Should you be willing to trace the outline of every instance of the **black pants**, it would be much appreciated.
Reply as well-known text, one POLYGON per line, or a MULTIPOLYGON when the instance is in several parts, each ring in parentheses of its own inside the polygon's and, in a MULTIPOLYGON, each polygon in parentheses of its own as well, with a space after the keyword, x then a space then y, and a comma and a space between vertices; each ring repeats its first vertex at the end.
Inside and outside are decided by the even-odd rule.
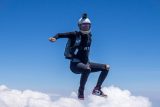
POLYGON ((90 62, 86 64, 85 64, 81 62, 72 62, 71 60, 70 67, 70 68, 72 72, 77 74, 81 74, 80 82, 80 86, 79 88, 84 90, 86 82, 87 82, 88 77, 90 73, 95 72, 101 71, 101 72, 98 79, 96 87, 97 86, 101 87, 101 86, 107 75, 109 70, 109 67, 108 69, 106 64, 102 64, 90 62))

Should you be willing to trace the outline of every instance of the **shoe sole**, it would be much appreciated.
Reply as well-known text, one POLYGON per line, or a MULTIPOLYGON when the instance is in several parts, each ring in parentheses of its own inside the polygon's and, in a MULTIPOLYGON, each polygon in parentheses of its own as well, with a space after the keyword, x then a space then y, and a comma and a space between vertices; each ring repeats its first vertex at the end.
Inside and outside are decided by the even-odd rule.
POLYGON ((92 93, 92 95, 98 96, 106 98, 109 96, 105 95, 107 96, 101 95, 99 95, 92 93))
POLYGON ((77 98, 80 100, 84 100, 84 98, 77 98))

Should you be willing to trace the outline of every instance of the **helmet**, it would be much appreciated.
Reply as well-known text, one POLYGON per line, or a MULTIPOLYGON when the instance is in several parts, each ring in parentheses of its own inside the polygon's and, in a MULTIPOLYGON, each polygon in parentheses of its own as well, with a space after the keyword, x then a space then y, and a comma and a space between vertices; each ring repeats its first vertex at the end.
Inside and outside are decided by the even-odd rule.
POLYGON ((87 14, 85 12, 80 19, 79 18, 78 25, 80 30, 83 34, 87 34, 90 33, 91 24, 91 20, 90 22, 89 18, 87 18, 87 14))

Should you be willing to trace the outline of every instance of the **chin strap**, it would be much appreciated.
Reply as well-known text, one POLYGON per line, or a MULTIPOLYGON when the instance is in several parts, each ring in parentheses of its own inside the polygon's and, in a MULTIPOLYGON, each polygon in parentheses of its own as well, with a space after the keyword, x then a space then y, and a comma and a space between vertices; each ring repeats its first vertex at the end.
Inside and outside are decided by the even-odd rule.
POLYGON ((80 32, 82 32, 84 34, 89 34, 90 33, 90 29, 89 31, 84 31, 80 30, 80 32))

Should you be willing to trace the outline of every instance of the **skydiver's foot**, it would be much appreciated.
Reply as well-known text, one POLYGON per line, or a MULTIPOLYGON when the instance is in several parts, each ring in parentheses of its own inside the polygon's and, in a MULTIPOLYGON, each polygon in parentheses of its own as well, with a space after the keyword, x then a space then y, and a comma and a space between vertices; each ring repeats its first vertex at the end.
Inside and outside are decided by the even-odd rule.
POLYGON ((100 89, 102 88, 97 86, 93 89, 92 94, 94 95, 103 97, 107 97, 107 95, 103 93, 104 92, 100 89))
POLYGON ((84 89, 80 89, 79 87, 78 94, 78 99, 80 100, 84 100, 84 89))

